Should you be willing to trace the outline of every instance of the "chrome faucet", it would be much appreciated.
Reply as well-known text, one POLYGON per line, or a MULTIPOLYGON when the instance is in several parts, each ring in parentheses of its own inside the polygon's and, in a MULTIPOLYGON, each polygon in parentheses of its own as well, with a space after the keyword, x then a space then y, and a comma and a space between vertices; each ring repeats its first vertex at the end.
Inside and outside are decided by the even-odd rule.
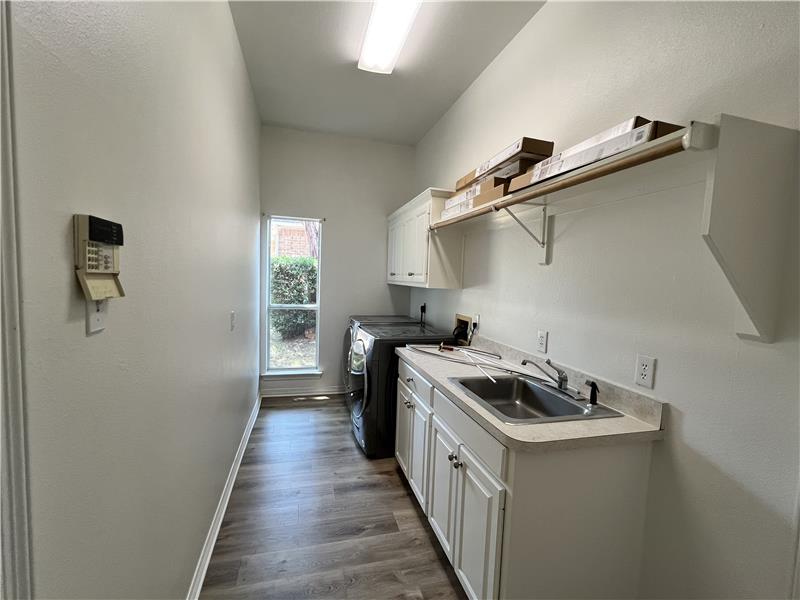
POLYGON ((556 384, 559 390, 568 390, 568 377, 565 371, 553 364, 549 358, 544 362, 557 373, 557 377, 555 377, 551 374, 547 372, 537 363, 526 359, 522 360, 522 365, 525 366, 529 364, 533 365, 543 373, 556 384))

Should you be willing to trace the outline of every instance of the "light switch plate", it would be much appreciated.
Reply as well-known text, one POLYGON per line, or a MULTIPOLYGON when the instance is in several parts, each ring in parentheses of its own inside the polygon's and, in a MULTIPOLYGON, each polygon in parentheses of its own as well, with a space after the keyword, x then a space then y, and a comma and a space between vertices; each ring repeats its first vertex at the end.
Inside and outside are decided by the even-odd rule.
POLYGON ((547 353, 547 348, 548 342, 549 332, 545 330, 538 330, 537 339, 537 350, 541 353, 547 353))
POLYGON ((640 386, 652 389, 654 386, 654 377, 657 359, 656 358, 640 354, 637 354, 636 359, 635 383, 640 386))
POLYGON ((108 300, 103 300, 99 301, 86 301, 86 336, 91 335, 104 330, 105 326, 105 318, 107 314, 108 304, 108 300))

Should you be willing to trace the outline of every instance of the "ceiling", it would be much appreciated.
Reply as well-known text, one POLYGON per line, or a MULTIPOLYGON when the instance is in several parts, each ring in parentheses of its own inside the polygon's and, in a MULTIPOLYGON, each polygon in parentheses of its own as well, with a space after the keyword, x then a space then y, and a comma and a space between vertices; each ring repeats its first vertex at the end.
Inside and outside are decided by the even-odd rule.
POLYGON ((371 9, 371 2, 246 2, 231 2, 232 12, 263 122, 305 129, 350 135, 404 144, 415 144, 540 8, 544 2, 427 2, 422 5, 393 74, 383 75, 360 71, 356 66, 371 9))

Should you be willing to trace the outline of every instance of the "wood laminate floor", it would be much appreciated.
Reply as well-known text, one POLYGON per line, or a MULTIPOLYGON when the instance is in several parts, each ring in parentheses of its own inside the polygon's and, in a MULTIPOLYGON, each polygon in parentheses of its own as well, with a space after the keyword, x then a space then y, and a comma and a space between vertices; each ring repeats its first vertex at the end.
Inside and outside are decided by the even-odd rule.
POLYGON ((341 397, 324 400, 272 400, 260 409, 225 515, 201 593, 201 598, 357 598, 370 599, 411 598, 461 599, 465 597, 455 575, 397 467, 395 458, 367 460, 356 446, 349 430, 349 415, 341 397))

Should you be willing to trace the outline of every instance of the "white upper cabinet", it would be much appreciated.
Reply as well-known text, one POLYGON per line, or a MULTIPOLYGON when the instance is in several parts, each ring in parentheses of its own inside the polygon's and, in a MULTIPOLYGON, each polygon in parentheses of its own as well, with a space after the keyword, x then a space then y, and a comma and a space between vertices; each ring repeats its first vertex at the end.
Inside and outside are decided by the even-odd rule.
POLYGON ((400 255, 401 246, 399 238, 402 234, 402 222, 398 221, 390 221, 388 229, 388 255, 387 280, 391 283, 399 281, 401 276, 402 259, 400 255))
POLYGON ((434 203, 437 210, 452 193, 448 190, 429 188, 388 217, 387 283, 432 288, 460 288, 462 279, 463 235, 456 231, 448 230, 433 232, 429 230, 434 203))

